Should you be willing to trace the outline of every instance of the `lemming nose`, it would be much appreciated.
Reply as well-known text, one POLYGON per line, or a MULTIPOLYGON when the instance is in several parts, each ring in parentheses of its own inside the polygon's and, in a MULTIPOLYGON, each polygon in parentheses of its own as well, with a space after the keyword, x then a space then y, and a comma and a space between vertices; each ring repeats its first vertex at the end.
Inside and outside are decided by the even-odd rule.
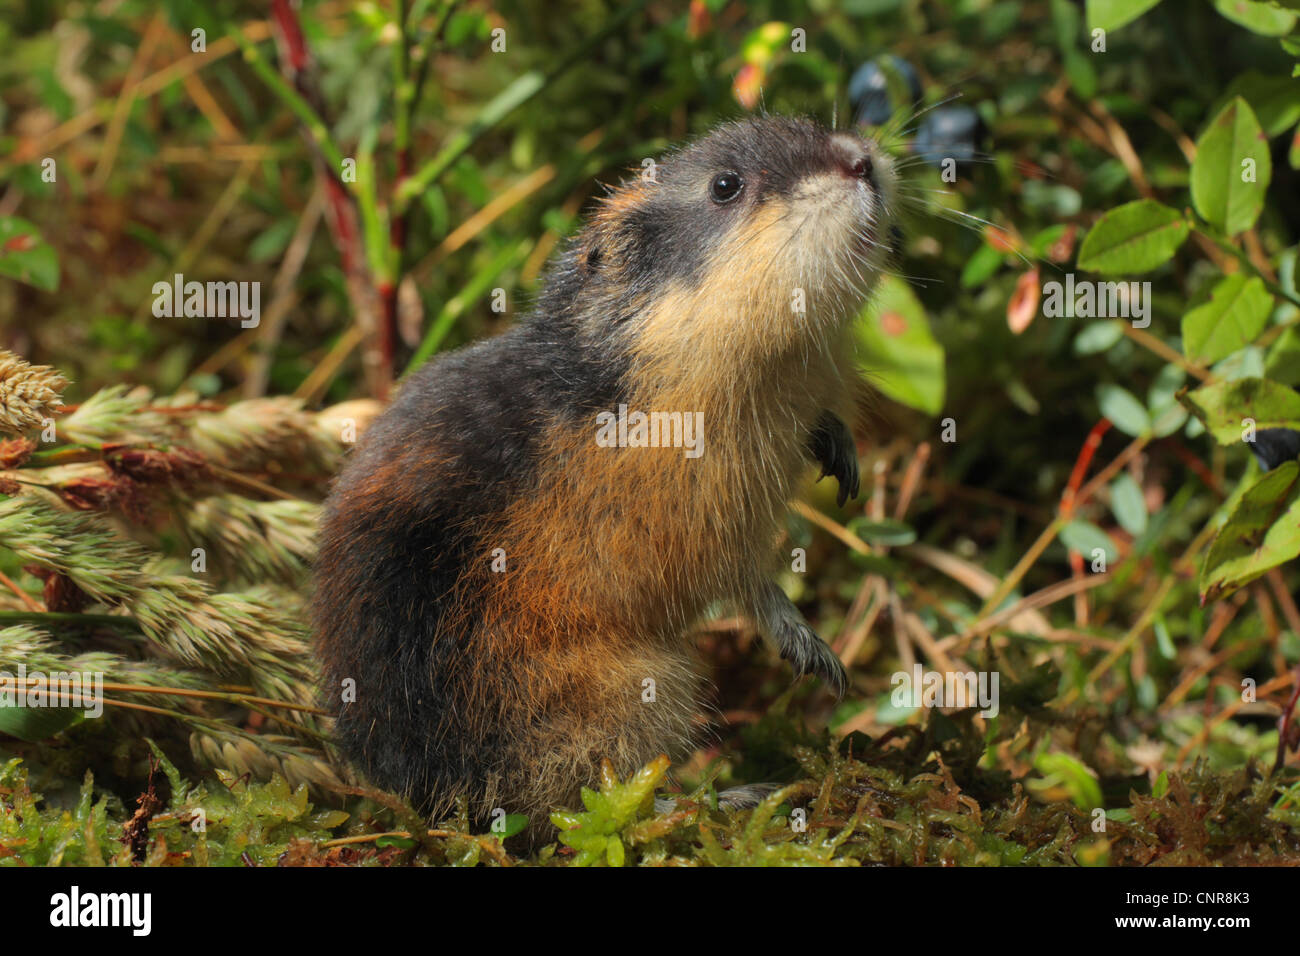
POLYGON ((870 154, 860 140, 851 136, 841 135, 834 138, 834 146, 839 158, 841 167, 847 176, 865 181, 870 185, 874 185, 873 176, 873 162, 870 154))

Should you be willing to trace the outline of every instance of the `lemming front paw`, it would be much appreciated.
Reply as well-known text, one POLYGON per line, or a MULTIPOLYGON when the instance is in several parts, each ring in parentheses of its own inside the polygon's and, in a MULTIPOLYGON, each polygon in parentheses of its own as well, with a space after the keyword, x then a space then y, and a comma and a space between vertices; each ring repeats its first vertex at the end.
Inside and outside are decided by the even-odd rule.
POLYGON ((838 482, 837 504, 842 507, 850 497, 857 498, 860 488, 860 473, 855 442, 848 426, 833 412, 823 411, 817 421, 809 440, 809 452, 822 469, 821 478, 831 474, 838 482))

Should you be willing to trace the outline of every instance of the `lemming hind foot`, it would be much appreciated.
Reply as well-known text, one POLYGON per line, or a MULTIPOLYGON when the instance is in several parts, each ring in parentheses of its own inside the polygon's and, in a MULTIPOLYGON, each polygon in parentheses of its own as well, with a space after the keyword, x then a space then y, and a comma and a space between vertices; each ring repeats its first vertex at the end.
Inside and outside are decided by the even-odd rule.
MULTIPOLYGON (((778 789, 782 785, 774 783, 757 783, 729 788, 718 793, 718 805, 720 809, 737 810, 752 809, 778 789)), ((677 797, 655 796, 655 813, 660 814, 671 812, 677 806, 677 797)))
POLYGON ((831 688, 837 697, 842 697, 847 685, 847 677, 843 664, 827 644, 817 635, 793 603, 774 581, 769 581, 766 586, 755 614, 759 628, 778 648, 781 657, 791 663, 797 676, 809 673, 815 674, 831 688))
POLYGON ((829 410, 823 410, 819 417, 808 440, 808 454, 822 467, 821 478, 831 474, 838 481, 837 504, 842 507, 850 497, 857 498, 860 487, 860 477, 856 446, 851 430, 839 417, 829 410))

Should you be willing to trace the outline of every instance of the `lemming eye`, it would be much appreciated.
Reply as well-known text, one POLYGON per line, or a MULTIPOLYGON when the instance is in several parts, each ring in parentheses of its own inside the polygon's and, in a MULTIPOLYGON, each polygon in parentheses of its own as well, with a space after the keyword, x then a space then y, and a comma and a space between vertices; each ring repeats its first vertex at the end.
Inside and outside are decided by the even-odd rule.
POLYGON ((715 177, 710 186, 710 194, 713 201, 722 204, 730 201, 738 196, 744 186, 744 181, 738 174, 731 172, 726 172, 715 177))

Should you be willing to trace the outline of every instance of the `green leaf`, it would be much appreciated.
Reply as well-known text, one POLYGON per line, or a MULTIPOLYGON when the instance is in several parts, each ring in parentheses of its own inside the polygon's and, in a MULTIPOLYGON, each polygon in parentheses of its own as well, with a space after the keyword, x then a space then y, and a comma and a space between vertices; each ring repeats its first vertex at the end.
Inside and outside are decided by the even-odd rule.
POLYGON ((972 255, 964 267, 960 277, 960 283, 963 289, 968 289, 981 285, 996 272, 1003 262, 1003 254, 987 244, 981 244, 972 255))
POLYGON ((57 254, 42 238, 35 226, 25 220, 15 217, 0 217, 0 276, 6 276, 47 291, 55 291, 59 283, 59 266, 57 254))
POLYGON ((83 710, 71 708, 31 707, 15 707, 0 703, 0 733, 31 743, 52 737, 85 718, 83 710))
POLYGON ((1090 30, 1099 28, 1107 31, 1116 29, 1136 19, 1158 4, 1161 0, 1087 0, 1086 11, 1086 21, 1090 30))
POLYGON ((889 546, 903 546, 913 543, 916 539, 916 532, 904 522, 891 520, 872 521, 864 518, 858 518, 849 522, 848 529, 859 537, 871 543, 889 546))
POLYGON ((1062 70, 1079 96, 1088 100, 1096 94, 1097 76, 1090 54, 1081 46, 1082 18, 1079 10, 1068 0, 1051 0, 1050 13, 1062 59, 1062 70))
POLYGON ((1248 423, 1253 422, 1256 429, 1300 427, 1300 394, 1285 385, 1266 379, 1253 377, 1210 383, 1184 395, 1182 401, 1200 419, 1220 445, 1231 445, 1245 440, 1248 423))
POLYGON ((1156 437, 1167 437, 1182 428, 1188 417, 1187 410, 1178 402, 1177 395, 1183 384, 1186 374, 1178 366, 1170 364, 1165 366, 1157 375, 1148 390, 1147 405, 1152 422, 1152 434, 1156 437))
POLYGON ((1152 409, 1152 435, 1157 438, 1167 437, 1181 429, 1188 419, 1188 413, 1182 406, 1175 402, 1158 410, 1152 409))
POLYGON ((1198 141, 1196 158, 1191 170, 1191 189, 1194 206, 1204 219, 1233 236, 1251 227, 1262 209, 1268 184, 1271 178, 1271 163, 1267 140, 1250 106, 1241 97, 1234 97, 1213 120, 1198 141), (1243 181, 1248 172, 1247 163, 1253 163, 1253 181, 1243 181))
POLYGON ((1085 326, 1077 335, 1073 344, 1074 353, 1081 356, 1107 351, 1123 337, 1123 331, 1120 322, 1111 320, 1093 322, 1085 326))
POLYGON ((887 276, 881 280, 875 300, 861 314, 855 328, 868 380, 890 398, 931 415, 938 414, 943 408, 945 389, 945 360, 943 348, 933 337, 924 308, 909 287, 897 277, 887 276))
POLYGON ((258 263, 267 262, 281 255, 287 246, 297 226, 296 222, 291 218, 281 220, 271 225, 248 245, 247 254, 250 261, 258 263))
POLYGON ((1235 77, 1223 96, 1214 103, 1213 109, 1219 110, 1238 94, 1249 103, 1266 135, 1270 138, 1277 136, 1300 121, 1300 84, 1294 83, 1290 77, 1279 75, 1269 75, 1252 70, 1235 77))
POLYGON ((1058 537, 1070 550, 1078 552, 1088 560, 1092 560, 1096 551, 1102 550, 1108 567, 1118 559, 1118 552, 1111 538, 1102 529, 1091 523, 1081 520, 1074 520, 1062 527, 1058 537))
POLYGON ((1250 345, 1233 353, 1211 367, 1215 377, 1227 381, 1233 381, 1249 378, 1265 378, 1265 352, 1255 345, 1250 345))
POLYGON ((1289 33, 1296 23, 1296 15, 1267 3, 1250 0, 1215 0, 1214 5, 1221 15, 1255 33, 1266 36, 1284 36, 1289 33))
POLYGON ((448 22, 446 30, 447 43, 449 47, 455 48, 465 43, 472 37, 483 38, 491 27, 485 15, 479 11, 460 11, 452 15, 448 22))
POLYGON ((498 835, 503 839, 513 836, 523 831, 528 825, 530 819, 528 815, 522 814, 507 814, 504 821, 504 830, 498 835))
POLYGON ((750 32, 741 45, 741 53, 745 62, 764 65, 778 58, 789 46, 790 27, 786 24, 779 22, 768 22, 750 32))
POLYGON ((1148 514, 1144 496, 1135 479, 1126 472, 1116 478, 1111 487, 1111 507, 1117 521, 1124 530, 1135 537, 1141 535, 1146 529, 1148 522, 1148 514))
POLYGON ((1101 413, 1113 423, 1119 430, 1137 438, 1151 429, 1151 419, 1146 407, 1130 392, 1118 385, 1107 383, 1097 386, 1096 396, 1101 413))
POLYGON ((895 704, 893 695, 887 693, 881 695, 878 699, 874 716, 878 723, 888 726, 894 726, 906 723, 919 709, 909 704, 901 706, 895 704))
POLYGON ((1163 769, 1152 786, 1152 796, 1158 799, 1163 797, 1169 792, 1169 779, 1167 771, 1163 769))
POLYGON ((1201 571, 1200 586, 1202 603, 1226 596, 1275 567, 1300 555, 1300 463, 1291 460, 1268 472, 1242 496, 1212 543, 1201 571))
POLYGON ((1273 300, 1261 279, 1236 273, 1223 279, 1211 291, 1209 301, 1189 311, 1182 320, 1183 351, 1190 360, 1205 364, 1216 362, 1252 342, 1264 329, 1273 306, 1273 300))
POLYGON ((1177 652, 1171 637, 1164 617, 1158 614, 1152 622, 1152 627, 1158 648, 1162 656, 1169 661, 1175 659, 1177 652))
POLYGON ((1082 52, 1078 49, 1072 47, 1063 51, 1063 71, 1077 94, 1084 99, 1090 99, 1097 93, 1097 75, 1091 58, 1091 54, 1082 52))
POLYGON ((1153 200, 1142 199, 1119 206, 1106 213, 1088 233, 1080 247, 1077 263, 1080 269, 1106 274, 1135 274, 1149 271, 1169 260, 1188 235, 1189 226, 1181 213, 1153 200))
POLYGON ((623 844, 617 836, 611 836, 607 838, 606 847, 606 854, 608 864, 613 867, 622 867, 625 862, 625 849, 623 844))
POLYGON ((1295 328, 1287 328, 1268 351, 1265 366, 1265 376, 1284 385, 1294 386, 1300 384, 1300 335, 1295 328))
POLYGON ((1084 764, 1070 755, 1059 753, 1043 753, 1035 760, 1034 767, 1045 779, 1030 781, 1030 788, 1040 792, 1057 787, 1064 787, 1071 799, 1080 810, 1089 811, 1103 804, 1101 788, 1096 775, 1084 764))
POLYGON ((1029 240, 1028 244, 1034 258, 1048 258, 1051 250, 1065 235, 1068 227, 1062 224, 1047 227, 1038 232, 1029 240))

